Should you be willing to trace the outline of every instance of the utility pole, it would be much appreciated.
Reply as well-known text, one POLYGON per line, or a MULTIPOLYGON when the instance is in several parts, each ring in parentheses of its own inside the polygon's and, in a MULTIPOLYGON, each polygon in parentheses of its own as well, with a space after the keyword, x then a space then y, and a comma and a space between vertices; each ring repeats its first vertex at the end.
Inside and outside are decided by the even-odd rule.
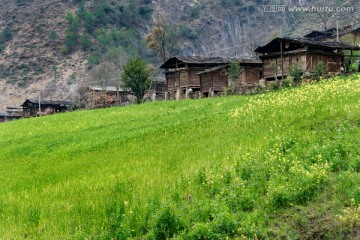
POLYGON ((39 98, 39 114, 41 117, 41 93, 40 91, 39 98))
POLYGON ((339 42, 339 21, 337 16, 336 24, 337 36, 337 42, 339 42))

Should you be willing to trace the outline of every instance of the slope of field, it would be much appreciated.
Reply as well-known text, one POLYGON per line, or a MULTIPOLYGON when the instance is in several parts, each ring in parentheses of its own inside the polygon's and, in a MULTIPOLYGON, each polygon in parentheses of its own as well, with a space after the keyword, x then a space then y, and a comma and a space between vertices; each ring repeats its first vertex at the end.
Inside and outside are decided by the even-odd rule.
POLYGON ((241 96, 222 98, 150 103, 139 106, 67 113, 0 124, 0 235, 2 239, 129 239, 161 239, 172 238, 183 239, 268 238, 340 238, 359 237, 360 223, 360 74, 347 77, 340 77, 291 89, 248 97, 241 96))

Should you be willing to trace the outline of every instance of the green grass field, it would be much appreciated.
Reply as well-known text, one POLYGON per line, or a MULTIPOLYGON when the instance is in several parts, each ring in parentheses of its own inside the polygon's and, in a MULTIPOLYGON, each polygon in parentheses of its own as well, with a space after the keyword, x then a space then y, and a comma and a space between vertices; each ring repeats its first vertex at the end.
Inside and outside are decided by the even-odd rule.
POLYGON ((346 239, 360 236, 360 74, 347 77, 339 77, 321 82, 254 96, 238 96, 222 98, 161 102, 128 107, 76 112, 22 120, 0 124, 0 239, 215 239, 279 239, 346 239))

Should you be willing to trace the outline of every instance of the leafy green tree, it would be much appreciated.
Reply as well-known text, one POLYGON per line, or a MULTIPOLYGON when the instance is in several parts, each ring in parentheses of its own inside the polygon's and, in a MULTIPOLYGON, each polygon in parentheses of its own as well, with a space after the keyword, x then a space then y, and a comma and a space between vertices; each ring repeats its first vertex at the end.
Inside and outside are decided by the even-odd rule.
POLYGON ((10 28, 11 27, 6 26, 3 30, 3 31, 0 32, 0 53, 5 47, 6 42, 10 41, 12 38, 12 32, 10 28))
POLYGON ((81 0, 77 13, 78 18, 82 20, 85 20, 85 18, 87 14, 86 7, 85 9, 85 4, 84 0, 81 0))
POLYGON ((3 36, 1 36, 5 42, 7 42, 11 40, 13 35, 11 30, 10 27, 6 26, 2 32, 1 35, 3 36))
POLYGON ((319 61, 316 66, 313 72, 313 80, 319 81, 321 76, 325 73, 326 67, 324 62, 323 61, 319 61))
POLYGON ((106 25, 107 22, 105 9, 107 6, 103 4, 101 5, 96 9, 95 14, 96 23, 98 26, 102 26, 106 25))
POLYGON ((65 16, 65 18, 68 22, 68 27, 66 31, 65 37, 66 37, 65 45, 68 50, 69 51, 73 50, 79 41, 80 37, 80 30, 81 26, 79 22, 77 17, 70 12, 65 16))
POLYGON ((150 87, 151 86, 150 71, 148 67, 144 61, 139 57, 138 57, 130 59, 125 65, 124 68, 122 75, 122 79, 123 87, 131 89, 131 90, 136 97, 137 99, 137 103, 139 104, 143 102, 143 98, 146 92, 150 87))
POLYGON ((298 64, 294 64, 290 66, 289 71, 289 75, 292 77, 295 84, 298 85, 300 82, 302 74, 301 66, 298 64))
POLYGON ((84 18, 84 28, 90 33, 92 33, 94 31, 95 27, 95 18, 93 14, 91 13, 86 13, 86 14, 84 18))
POLYGON ((56 31, 52 31, 50 32, 48 37, 51 42, 53 42, 57 40, 58 39, 58 35, 56 31))
POLYGON ((89 50, 91 47, 92 43, 90 37, 90 35, 86 33, 84 33, 81 37, 80 42, 81 40, 82 49, 85 51, 89 50))
POLYGON ((226 88, 225 89, 226 94, 229 95, 235 94, 238 88, 238 79, 242 72, 243 72, 243 68, 241 67, 239 62, 237 61, 232 60, 229 64, 229 69, 228 67, 227 73, 229 77, 229 86, 226 88))

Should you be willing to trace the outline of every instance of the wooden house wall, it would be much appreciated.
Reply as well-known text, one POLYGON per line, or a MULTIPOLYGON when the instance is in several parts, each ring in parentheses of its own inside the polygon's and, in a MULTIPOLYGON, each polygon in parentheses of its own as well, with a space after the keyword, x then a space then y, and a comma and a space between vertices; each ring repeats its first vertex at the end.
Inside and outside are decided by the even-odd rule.
POLYGON ((224 87, 226 87, 228 86, 228 82, 227 75, 226 76, 223 72, 223 70, 216 70, 218 71, 213 71, 213 72, 201 74, 200 79, 201 79, 200 90, 203 93, 207 93, 211 90, 216 92, 220 92, 224 91, 224 87))
POLYGON ((259 81, 261 78, 261 71, 256 69, 245 69, 244 73, 241 75, 244 75, 245 79, 245 82, 248 83, 259 83, 259 81))
POLYGON ((189 74, 188 70, 181 70, 180 73, 180 87, 187 87, 189 83, 189 74))
POLYGON ((263 62, 263 76, 265 79, 269 78, 273 78, 275 74, 274 71, 271 66, 273 61, 274 63, 275 61, 275 63, 277 67, 279 66, 278 61, 278 59, 276 58, 274 59, 264 59, 263 62))
POLYGON ((341 61, 341 56, 328 56, 327 58, 327 62, 326 67, 327 65, 327 71, 333 73, 339 73, 340 71, 341 65, 342 59, 341 61))
POLYGON ((288 55, 283 57, 283 69, 282 71, 281 62, 281 57, 279 56, 275 57, 277 58, 265 59, 263 61, 263 78, 267 79, 272 78, 274 78, 275 72, 274 74, 274 70, 271 67, 272 62, 276 62, 277 72, 276 71, 278 79, 282 76, 282 72, 286 77, 289 73, 289 70, 291 66, 295 64, 299 65, 302 71, 306 71, 307 67, 307 58, 306 54, 296 54, 294 55, 288 55))
POLYGON ((318 55, 308 54, 307 59, 307 67, 306 71, 311 72, 315 69, 317 65, 320 61, 324 62, 326 68, 325 71, 327 72, 331 72, 335 73, 340 72, 341 64, 341 56, 335 56, 337 55, 330 56, 318 55))
POLYGON ((174 72, 172 73, 168 73, 166 74, 167 86, 167 91, 176 91, 178 84, 179 86, 180 77, 180 73, 178 72, 174 72))
POLYGON ((225 73, 221 70, 217 71, 215 71, 213 75, 213 91, 220 91, 220 92, 224 91, 224 87, 227 87, 228 85, 228 76, 224 74, 225 73))
POLYGON ((209 92, 209 89, 212 88, 212 82, 213 78, 212 73, 204 73, 203 75, 202 73, 200 77, 201 81, 201 87, 200 91, 204 93, 205 92, 209 92))
POLYGON ((200 71, 204 71, 206 69, 204 68, 198 68, 196 69, 189 69, 188 72, 188 81, 187 85, 183 85, 182 87, 200 87, 200 79, 199 75, 197 75, 200 71))

